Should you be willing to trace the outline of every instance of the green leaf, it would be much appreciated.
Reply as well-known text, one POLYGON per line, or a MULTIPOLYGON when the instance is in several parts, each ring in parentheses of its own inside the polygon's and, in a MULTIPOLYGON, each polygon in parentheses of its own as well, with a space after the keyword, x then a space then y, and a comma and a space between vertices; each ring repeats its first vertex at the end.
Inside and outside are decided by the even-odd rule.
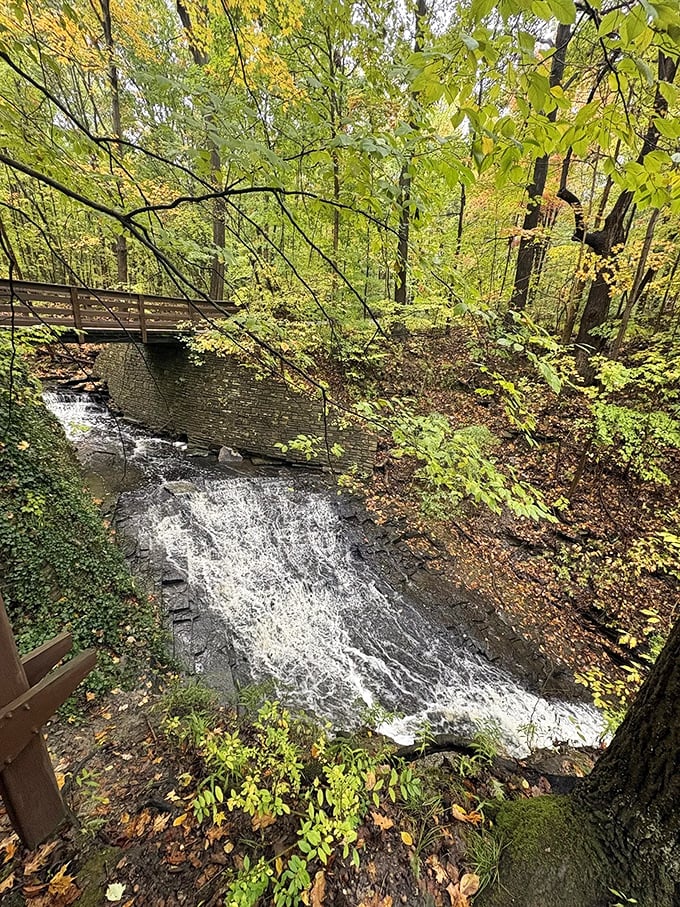
POLYGON ((576 8, 573 0, 547 0, 551 10, 556 19, 562 24, 573 24, 576 20, 576 8))

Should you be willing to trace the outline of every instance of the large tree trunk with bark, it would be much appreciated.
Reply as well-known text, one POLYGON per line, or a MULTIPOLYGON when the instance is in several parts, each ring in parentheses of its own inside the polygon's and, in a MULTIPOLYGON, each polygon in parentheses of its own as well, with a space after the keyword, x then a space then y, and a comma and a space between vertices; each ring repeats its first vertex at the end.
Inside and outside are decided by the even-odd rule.
MULTIPOLYGON (((527 187, 528 203, 522 226, 522 234, 518 253, 513 291, 509 307, 519 312, 527 306, 531 281, 537 254, 540 248, 540 241, 535 234, 540 224, 541 208, 541 200, 545 187, 548 173, 549 161, 548 156, 542 156, 535 161, 532 180, 527 187)), ((554 87, 560 84, 563 78, 566 61, 566 50, 572 34, 572 26, 559 24, 555 40, 555 50, 551 60, 550 86, 554 87)), ((547 115, 550 121, 554 123, 557 113, 557 107, 547 115)))
POLYGON ((585 807, 605 831, 612 862, 642 904, 673 905, 680 903, 680 622, 677 622, 667 643, 607 750, 575 796, 576 801, 585 807))
MULTIPOLYGON (((566 178, 563 178, 558 196, 572 207, 575 220, 573 239, 586 244, 600 259, 596 277, 591 286, 581 320, 576 341, 576 356, 579 372, 587 383, 594 379, 594 371, 591 361, 591 355, 604 349, 605 341, 601 330, 607 320, 611 299, 611 287, 608 279, 612 272, 612 258, 618 249, 625 244, 628 233, 627 215, 633 203, 633 193, 628 190, 621 192, 600 229, 592 232, 587 230, 580 200, 566 188, 566 178)), ((660 133, 657 124, 658 119, 664 117, 668 110, 668 102, 660 86, 663 82, 673 84, 678 68, 678 60, 658 51, 658 80, 653 107, 653 114, 649 122, 637 162, 642 164, 646 156, 657 148, 660 133)))
POLYGON ((593 772, 567 797, 542 797, 503 804, 496 819, 497 834, 503 835, 507 846, 500 864, 501 885, 475 901, 477 907, 606 907, 618 900, 609 894, 613 888, 627 898, 635 898, 640 907, 676 907, 680 902, 680 625, 679 621, 610 745, 595 765, 593 772))

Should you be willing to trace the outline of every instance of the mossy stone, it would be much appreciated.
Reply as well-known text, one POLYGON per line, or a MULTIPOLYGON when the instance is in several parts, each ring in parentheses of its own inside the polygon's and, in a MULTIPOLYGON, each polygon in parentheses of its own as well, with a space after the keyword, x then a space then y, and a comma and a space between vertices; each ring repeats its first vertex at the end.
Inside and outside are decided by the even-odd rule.
POLYGON ((500 884, 482 892, 475 902, 475 907, 584 907, 602 907, 610 903, 608 888, 609 868, 596 830, 586 815, 579 811, 568 796, 546 796, 505 803, 498 812, 494 832, 504 843, 499 869, 500 884))

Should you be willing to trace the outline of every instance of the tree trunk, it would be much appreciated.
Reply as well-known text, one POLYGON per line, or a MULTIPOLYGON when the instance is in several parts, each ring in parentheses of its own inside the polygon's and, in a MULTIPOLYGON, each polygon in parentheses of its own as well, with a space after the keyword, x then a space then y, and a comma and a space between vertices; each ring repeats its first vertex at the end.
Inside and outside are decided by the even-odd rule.
POLYGON ((412 157, 401 169, 399 180, 400 204, 400 214, 398 230, 397 259, 395 270, 395 290, 394 300, 397 305, 405 305, 408 300, 408 262, 410 227, 411 176, 408 169, 411 163, 412 157))
MULTIPOLYGON (((219 302, 224 299, 224 283, 225 275, 223 258, 221 254, 225 247, 225 206, 224 199, 220 197, 213 200, 212 233, 213 244, 216 250, 211 267, 209 299, 219 302)), ((216 188, 220 188, 221 182, 220 175, 221 163, 219 153, 211 140, 210 160, 212 181, 216 188)))
MULTIPOLYGON (((587 231, 581 204, 578 198, 566 188, 564 179, 558 195, 574 209, 575 230, 572 238, 589 246, 601 259, 596 278, 591 287, 582 316, 577 337, 577 363, 580 373, 586 382, 591 382, 595 374, 591 362, 591 355, 604 349, 605 341, 601 329, 607 320, 611 298, 611 290, 606 278, 612 274, 611 258, 626 242, 630 224, 625 221, 633 201, 633 193, 628 190, 621 192, 606 218, 602 229, 591 232, 587 231)), ((659 86, 663 81, 670 84, 674 81, 678 67, 678 60, 668 56, 662 50, 658 53, 658 81, 652 113, 637 161, 641 164, 647 155, 656 149, 660 133, 657 126, 657 120, 667 115, 668 103, 659 86)))
MULTIPOLYGON (((405 305, 408 300, 408 265, 411 218, 411 195, 413 155, 411 153, 401 168, 399 180, 399 215, 397 255, 395 270, 395 279, 394 300, 397 305, 405 305)), ((422 51, 424 28, 428 13, 427 0, 417 0, 415 19, 414 53, 422 51)), ((410 124, 413 129, 415 124, 412 116, 410 124)), ((411 103, 415 104, 415 96, 411 96, 411 103)))
MULTIPOLYGON (((121 141, 123 134, 121 113, 119 80, 117 68, 115 61, 115 50, 113 34, 113 28, 109 0, 101 0, 102 23, 107 50, 108 60, 108 75, 111 94, 111 112, 114 135, 121 141)), ((116 235, 116 240, 113 248, 116 256, 117 270, 117 282, 121 285, 128 285, 128 250, 126 237, 123 233, 116 235)), ((119 143, 118 148, 119 154, 123 154, 122 147, 119 143)))
POLYGON ((641 907, 676 907, 680 902, 680 625, 679 621, 607 750, 599 759, 591 775, 584 779, 569 797, 546 796, 503 804, 496 819, 496 834, 503 836, 506 846, 499 867, 501 885, 485 892, 474 902, 479 907, 599 907, 615 903, 611 888, 641 907))
POLYGON ((667 279, 664 293, 654 324, 654 332, 659 331, 663 318, 667 311, 668 301, 672 285, 680 263, 680 251, 675 258, 667 279))
MULTIPOLYGON (((213 200, 212 215, 212 240, 215 251, 212 260, 210 272, 210 286, 209 295, 212 300, 219 302, 223 300, 225 275, 222 253, 225 247, 225 204, 223 198, 217 198, 213 200)), ((187 36, 190 51, 196 66, 205 67, 209 63, 210 57, 194 31, 189 10, 181 0, 177 0, 176 6, 180 20, 187 36)), ((207 144, 209 149, 211 180, 217 190, 221 189, 221 161, 219 151, 213 139, 209 135, 207 144)), ((206 117, 206 123, 209 128, 215 124, 214 112, 209 112, 206 117)), ((199 16, 207 15, 204 8, 194 7, 199 16)))
MULTIPOLYGON (((535 233, 540 223, 541 201, 547 179, 549 160, 547 156, 542 156, 535 161, 532 180, 527 189, 528 203, 522 227, 522 234, 518 253, 513 291, 510 302, 510 308, 520 312, 527 305, 532 274, 539 245, 535 233)), ((566 63, 566 50, 572 34, 571 26, 559 24, 555 40, 555 51, 551 60, 550 86, 555 87, 561 83, 566 63)), ((548 120, 554 123, 557 113, 557 108, 548 114, 548 120)))
POLYGON ((595 371, 591 359, 593 354, 602 350, 605 344, 605 340, 600 331, 607 319, 610 305, 610 281, 613 274, 611 263, 604 262, 598 269, 596 276, 591 285, 584 310, 581 319, 575 343, 576 349, 576 361, 579 373, 587 383, 591 383, 594 377, 595 371))
MULTIPOLYGON (((334 45, 330 30, 326 30, 326 41, 329 65, 329 116, 331 140, 335 140, 338 134, 342 115, 342 86, 338 86, 338 78, 340 74, 344 75, 342 55, 334 45)), ((341 184, 340 179, 340 161, 337 148, 334 146, 331 151, 333 184, 333 199, 335 203, 332 214, 332 262, 334 266, 331 277, 331 296, 334 300, 337 295, 339 259, 340 231, 340 210, 339 205, 341 184)))
POLYGON ((10 268, 10 272, 19 280, 23 280, 22 271, 8 233, 3 222, 2 217, 0 217, 0 248, 4 253, 8 261, 10 268))
POLYGON ((629 877, 633 894, 642 904, 675 905, 680 897, 680 621, 673 629, 667 643, 607 750, 576 794, 576 802, 585 806, 606 829, 611 857, 621 874, 629 877))
POLYGON ((630 319, 635 306, 646 283, 646 267, 653 240, 656 225, 660 212, 658 208, 653 210, 648 223, 644 241, 634 279, 622 317, 621 323, 616 337, 612 346, 612 357, 617 356, 623 343, 630 319))

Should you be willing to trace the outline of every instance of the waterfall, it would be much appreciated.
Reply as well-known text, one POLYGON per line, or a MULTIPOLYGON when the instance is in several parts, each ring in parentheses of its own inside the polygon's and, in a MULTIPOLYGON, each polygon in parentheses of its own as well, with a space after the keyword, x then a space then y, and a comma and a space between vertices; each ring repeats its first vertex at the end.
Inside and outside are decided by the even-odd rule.
POLYGON ((63 394, 46 396, 46 402, 63 424, 85 460, 102 450, 124 450, 126 461, 135 465, 144 478, 135 489, 125 492, 125 505, 140 543, 185 582, 192 595, 221 623, 240 664, 247 666, 247 681, 273 680, 283 700, 308 710, 344 729, 356 724, 364 710, 377 706, 400 717, 386 717, 380 729, 401 743, 411 741, 425 725, 435 732, 470 732, 477 724, 497 726, 511 752, 526 752, 529 746, 548 746, 554 741, 596 744, 603 725, 597 711, 583 704, 549 700, 530 693, 516 676, 483 658, 461 630, 447 629, 418 603, 391 589, 374 567, 357 557, 352 531, 337 513, 333 490, 306 481, 303 474, 272 469, 269 474, 245 474, 237 469, 197 463, 173 443, 116 420, 102 407, 89 400, 63 394))

